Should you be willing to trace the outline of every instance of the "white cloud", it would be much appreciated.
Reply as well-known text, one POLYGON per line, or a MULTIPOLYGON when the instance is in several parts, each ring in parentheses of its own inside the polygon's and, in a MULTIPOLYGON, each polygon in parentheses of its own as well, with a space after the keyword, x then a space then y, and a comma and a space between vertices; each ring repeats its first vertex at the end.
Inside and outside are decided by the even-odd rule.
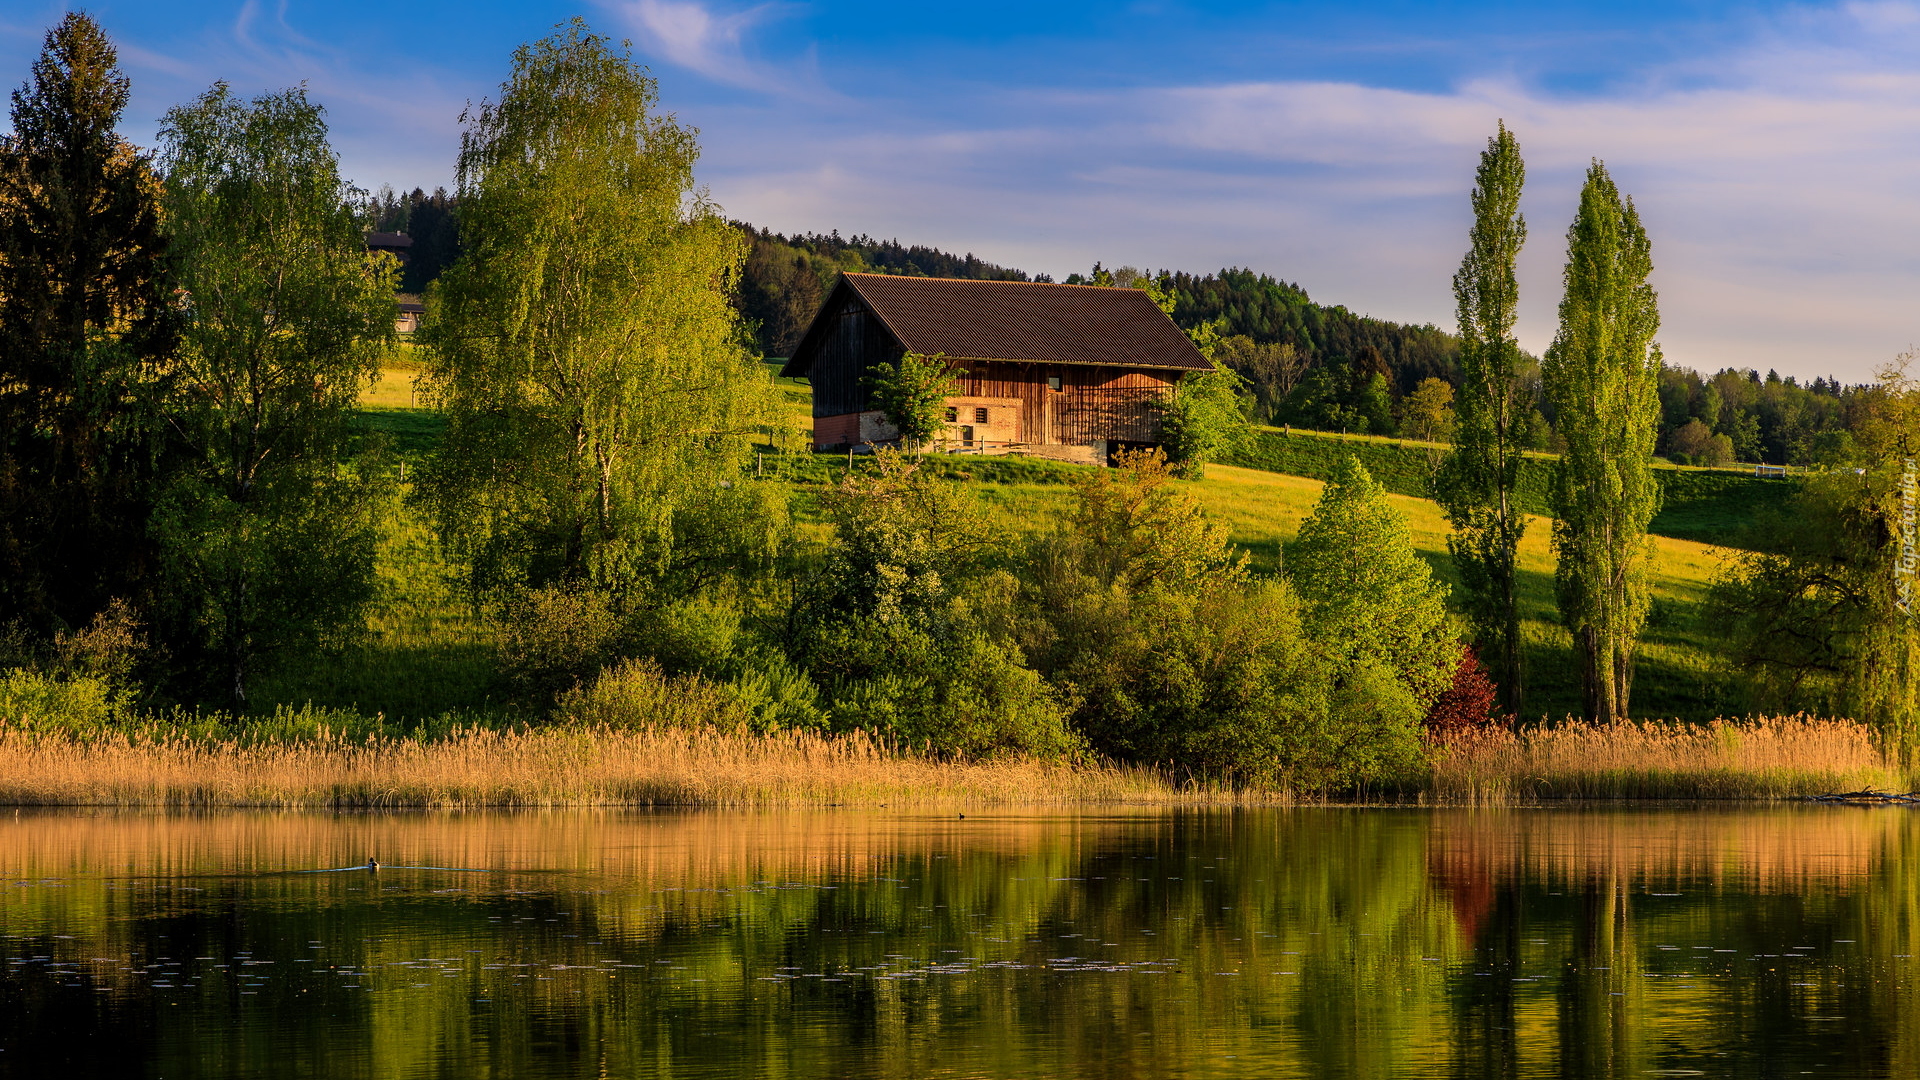
POLYGON ((728 86, 785 95, 818 96, 823 90, 809 62, 774 63, 748 54, 748 32, 792 9, 787 3, 769 2, 738 10, 722 11, 700 0, 603 0, 603 4, 637 33, 639 48, 663 60, 728 86))
POLYGON ((859 116, 733 113, 737 125, 707 121, 711 187, 731 213, 777 228, 860 230, 980 253, 982 257, 1059 274, 1100 260, 1204 270, 1237 263, 1301 281, 1318 298, 1388 318, 1451 325, 1450 279, 1467 231, 1466 194, 1479 151, 1501 117, 1520 135, 1530 168, 1522 341, 1544 349, 1552 332, 1566 228, 1589 160, 1599 156, 1638 205, 1654 237, 1669 358, 1709 370, 1726 364, 1861 379, 1920 332, 1920 7, 1880 3, 1793 14, 1722 51, 1651 71, 1599 94, 1561 95, 1515 81, 1486 79, 1425 93, 1330 81, 1265 81, 1068 94, 1026 89, 988 97, 965 129, 927 123, 917 102, 870 102, 859 116))

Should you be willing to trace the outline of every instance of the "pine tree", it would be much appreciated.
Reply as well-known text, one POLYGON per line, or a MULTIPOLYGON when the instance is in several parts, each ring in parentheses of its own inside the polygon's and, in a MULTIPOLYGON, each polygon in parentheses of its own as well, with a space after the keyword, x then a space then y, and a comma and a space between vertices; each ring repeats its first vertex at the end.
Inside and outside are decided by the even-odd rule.
POLYGON ((1650 471, 1661 407, 1657 391, 1662 362, 1655 336, 1659 322, 1656 294, 1647 281, 1652 269, 1650 243, 1631 200, 1623 200, 1602 163, 1591 165, 1570 233, 1558 335, 1542 361, 1542 380, 1566 445, 1556 470, 1552 498, 1555 514, 1556 590, 1562 621, 1573 635, 1580 658, 1584 709, 1589 718, 1610 719, 1628 715, 1634 649, 1647 615, 1648 525, 1658 508, 1659 489, 1650 471))
POLYGON ((17 622, 42 633, 86 623, 115 599, 140 598, 152 570, 149 511, 163 457, 158 444, 176 328, 155 177, 146 159, 115 133, 128 98, 130 82, 118 70, 115 50, 98 26, 84 14, 70 13, 46 37, 28 84, 12 94, 13 134, 0 143, 0 623, 17 622))
POLYGON ((1458 313, 1460 384, 1453 411, 1453 450, 1446 460, 1437 485, 1438 498, 1455 530, 1448 545, 1462 578, 1467 609, 1475 636, 1494 670, 1506 710, 1517 715, 1523 700, 1524 670, 1517 601, 1516 563, 1527 521, 1515 496, 1525 444, 1523 428, 1531 409, 1519 385, 1520 350, 1513 331, 1517 310, 1516 260, 1527 230, 1518 209, 1526 172, 1516 137, 1502 125, 1482 155, 1471 200, 1475 218, 1468 251, 1453 281, 1458 313))

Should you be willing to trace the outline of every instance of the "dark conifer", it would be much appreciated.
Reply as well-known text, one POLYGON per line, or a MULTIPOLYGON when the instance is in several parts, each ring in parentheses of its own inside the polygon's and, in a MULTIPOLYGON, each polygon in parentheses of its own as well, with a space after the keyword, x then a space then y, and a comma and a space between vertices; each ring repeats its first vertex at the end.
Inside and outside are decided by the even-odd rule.
POLYGON ((115 132, 130 86, 117 67, 115 50, 98 26, 84 14, 70 13, 48 35, 29 82, 12 95, 13 134, 0 142, 0 622, 15 622, 40 632, 86 623, 113 598, 139 594, 151 563, 146 521, 158 452, 159 414, 176 332, 155 178, 146 158, 115 132))

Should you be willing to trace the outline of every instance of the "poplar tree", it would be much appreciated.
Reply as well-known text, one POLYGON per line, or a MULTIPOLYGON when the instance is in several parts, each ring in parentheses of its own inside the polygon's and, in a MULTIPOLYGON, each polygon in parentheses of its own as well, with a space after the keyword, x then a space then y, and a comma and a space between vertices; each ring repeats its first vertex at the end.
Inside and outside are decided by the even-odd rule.
POLYGON ((198 100, 167 112, 160 131, 169 223, 174 232, 185 318, 181 354, 182 398, 173 425, 191 466, 165 490, 156 520, 177 652, 214 680, 235 711, 246 708, 248 678, 261 657, 310 644, 355 625, 374 592, 376 476, 341 466, 359 396, 393 342, 398 265, 389 254, 368 254, 357 206, 362 194, 342 181, 321 110, 299 88, 243 101, 218 83, 198 100))
POLYGON ((1490 661, 1507 711, 1518 716, 1524 694, 1524 669, 1516 583, 1517 553, 1527 522, 1515 496, 1524 453, 1524 426, 1531 409, 1519 382, 1521 353, 1513 332, 1517 311, 1516 259, 1527 231, 1519 206, 1526 173, 1516 137, 1502 124, 1483 152, 1470 199, 1474 215, 1467 253, 1453 279, 1460 341, 1460 384, 1454 401, 1453 446, 1436 484, 1439 500, 1455 530, 1448 546, 1461 575, 1468 614, 1483 655, 1490 661))
POLYGON ((147 534, 151 492, 165 465, 159 442, 176 326, 158 203, 159 185, 146 159, 114 130, 130 94, 111 42, 87 15, 71 12, 48 33, 28 83, 12 94, 12 133, 0 141, 0 625, 15 621, 41 634, 85 624, 115 599, 139 600, 151 575, 153 551, 147 534))
POLYGON ((656 83, 627 55, 576 19, 542 41, 519 48, 499 98, 467 113, 457 174, 462 256, 427 298, 428 383, 449 421, 445 437, 422 477, 421 491, 446 538, 473 563, 475 585, 483 591, 552 587, 598 589, 622 603, 668 580, 694 581, 762 551, 781 516, 758 501, 774 497, 742 476, 742 465, 767 408, 772 382, 746 347, 730 299, 748 242, 693 183, 697 132, 658 110, 656 83))
POLYGON ((1561 619, 1573 636, 1579 658, 1585 715, 1598 720, 1627 716, 1634 651, 1647 614, 1648 525, 1659 507, 1659 490, 1651 471, 1660 407, 1657 390, 1662 361, 1654 336, 1659 324, 1656 294, 1647 281, 1652 269, 1649 240, 1631 200, 1623 200, 1603 164, 1595 160, 1587 175, 1576 218, 1571 227, 1557 337, 1542 362, 1542 380, 1565 444, 1554 478, 1556 590, 1561 619))

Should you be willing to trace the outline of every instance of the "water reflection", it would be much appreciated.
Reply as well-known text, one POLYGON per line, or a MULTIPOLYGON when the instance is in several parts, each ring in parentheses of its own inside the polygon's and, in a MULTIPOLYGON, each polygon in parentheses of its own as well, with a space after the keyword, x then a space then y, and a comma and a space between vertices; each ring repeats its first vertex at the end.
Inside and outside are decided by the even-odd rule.
POLYGON ((1192 814, 918 817, 882 811, 768 814, 590 812, 444 815, 26 813, 0 819, 0 1075, 324 1076, 1605 1076, 1668 1074, 1914 1076, 1920 1068, 1913 1023, 1920 824, 1904 809, 1794 808, 1731 811, 1403 811, 1311 809, 1192 814), (361 865, 373 856, 388 869, 317 874, 298 871, 361 865))

